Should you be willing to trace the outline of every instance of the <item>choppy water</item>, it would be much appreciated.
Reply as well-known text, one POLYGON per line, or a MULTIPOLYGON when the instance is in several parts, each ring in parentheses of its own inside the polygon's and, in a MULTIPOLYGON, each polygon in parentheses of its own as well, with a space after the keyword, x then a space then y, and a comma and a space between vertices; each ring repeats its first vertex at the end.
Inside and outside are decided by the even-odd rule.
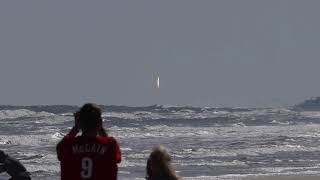
MULTIPOLYGON (((238 177, 243 177, 257 175, 282 174, 320 174, 320 112, 294 111, 283 108, 254 109, 242 108, 206 108, 162 106, 136 107, 114 106, 104 106, 104 124, 110 135, 116 137, 120 144, 122 151, 123 159, 119 169, 119 179, 143 179, 145 172, 146 159, 153 145, 158 143, 163 145, 169 149, 173 157, 173 161, 179 175, 187 179, 234 179, 238 177)), ((76 111, 78 107, 74 106, 0 106, 0 148, 12 156, 20 160, 32 174, 33 179, 59 179, 59 163, 56 157, 55 147, 57 143, 70 128, 73 124, 72 112, 76 111)), ((0 175, 0 179, 7 179, 8 176, 4 173, 0 175)))

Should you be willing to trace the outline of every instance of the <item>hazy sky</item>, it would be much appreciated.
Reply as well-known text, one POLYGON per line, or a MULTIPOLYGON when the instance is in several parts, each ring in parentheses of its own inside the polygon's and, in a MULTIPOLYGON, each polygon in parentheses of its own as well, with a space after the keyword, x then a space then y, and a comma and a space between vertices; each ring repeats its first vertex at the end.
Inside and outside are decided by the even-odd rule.
POLYGON ((285 106, 294 104, 312 96, 320 96, 320 20, 320 1, 312 0, 172 0, 151 1, 147 0, 105 1, 39 1, 30 0, 26 1, 0 1, 0 104, 26 105, 39 104, 71 104, 80 105, 85 102, 92 101, 100 104, 137 106, 159 104, 206 106, 285 106), (160 74, 161 88, 157 90, 153 85, 152 74, 160 74))

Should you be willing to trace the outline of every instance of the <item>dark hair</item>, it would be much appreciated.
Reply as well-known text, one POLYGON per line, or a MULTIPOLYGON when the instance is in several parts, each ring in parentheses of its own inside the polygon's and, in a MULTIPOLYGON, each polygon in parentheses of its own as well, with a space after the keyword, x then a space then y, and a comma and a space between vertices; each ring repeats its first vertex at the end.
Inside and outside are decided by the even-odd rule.
POLYGON ((101 114, 101 110, 99 106, 93 103, 86 103, 81 107, 79 112, 78 113, 79 117, 79 121, 80 127, 83 131, 92 130, 96 129, 102 122, 101 114))
POLYGON ((180 179, 178 178, 172 165, 171 164, 171 159, 170 155, 164 147, 160 145, 156 145, 153 149, 149 157, 147 162, 146 173, 147 173, 146 178, 148 180, 164 179, 169 180, 176 180, 180 179))

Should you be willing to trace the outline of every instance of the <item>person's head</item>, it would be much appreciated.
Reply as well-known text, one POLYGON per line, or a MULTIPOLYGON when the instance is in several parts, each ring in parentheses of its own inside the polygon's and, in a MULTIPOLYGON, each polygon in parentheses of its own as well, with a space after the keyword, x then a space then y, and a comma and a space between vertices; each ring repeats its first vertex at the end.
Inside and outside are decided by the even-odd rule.
POLYGON ((147 174, 147 179, 149 180, 160 179, 162 176, 162 178, 166 178, 172 180, 178 179, 173 168, 171 164, 171 157, 167 150, 162 146, 160 145, 155 145, 148 159, 147 164, 146 172, 147 174))
POLYGON ((84 104, 77 113, 78 117, 79 124, 80 128, 83 132, 93 131, 97 131, 102 127, 102 123, 101 110, 99 106, 95 104, 91 103, 86 103, 88 104, 84 104))
POLYGON ((7 156, 1 149, 0 151, 0 163, 3 163, 5 159, 7 156))

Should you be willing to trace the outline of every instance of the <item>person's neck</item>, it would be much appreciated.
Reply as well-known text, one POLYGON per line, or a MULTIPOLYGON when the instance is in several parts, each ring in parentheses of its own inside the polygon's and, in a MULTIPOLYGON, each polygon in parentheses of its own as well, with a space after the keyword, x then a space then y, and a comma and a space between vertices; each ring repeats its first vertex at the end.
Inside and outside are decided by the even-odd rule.
POLYGON ((82 136, 92 137, 96 137, 98 135, 97 131, 93 130, 95 131, 84 131, 82 132, 82 136))

